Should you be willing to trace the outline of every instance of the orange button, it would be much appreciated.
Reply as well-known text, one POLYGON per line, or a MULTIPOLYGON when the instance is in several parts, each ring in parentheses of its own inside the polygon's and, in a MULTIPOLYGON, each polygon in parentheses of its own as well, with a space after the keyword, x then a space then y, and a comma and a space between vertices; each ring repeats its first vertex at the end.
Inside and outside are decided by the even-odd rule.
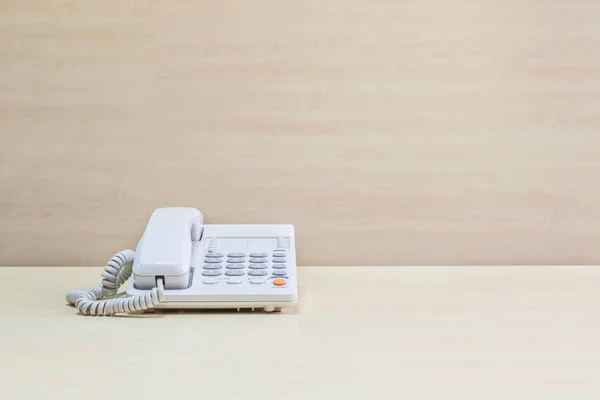
POLYGON ((284 286, 286 283, 285 279, 278 278, 273 280, 273 284, 276 286, 284 286))

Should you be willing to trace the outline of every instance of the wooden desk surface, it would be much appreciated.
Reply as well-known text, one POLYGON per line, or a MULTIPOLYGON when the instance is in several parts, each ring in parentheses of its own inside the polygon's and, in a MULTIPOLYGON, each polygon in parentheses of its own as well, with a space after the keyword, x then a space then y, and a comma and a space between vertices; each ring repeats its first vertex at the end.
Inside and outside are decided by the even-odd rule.
POLYGON ((83 317, 65 304, 64 293, 69 289, 97 284, 101 268, 6 268, 0 268, 2 287, 0 294, 0 399, 30 399, 42 393, 48 398, 74 399, 147 398, 152 394, 174 399, 315 399, 319 398, 408 399, 599 399, 600 393, 600 267, 442 267, 300 268, 300 300, 297 307, 278 314, 215 312, 193 312, 117 317, 83 317))

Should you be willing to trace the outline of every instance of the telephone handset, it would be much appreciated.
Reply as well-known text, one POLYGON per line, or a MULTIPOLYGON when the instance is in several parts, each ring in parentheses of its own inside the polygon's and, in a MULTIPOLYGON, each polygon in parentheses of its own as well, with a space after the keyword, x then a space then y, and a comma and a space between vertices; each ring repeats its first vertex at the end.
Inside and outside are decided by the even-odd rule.
POLYGON ((166 308, 236 308, 263 309, 269 312, 291 306, 297 302, 297 284, 294 230, 292 225, 275 224, 203 225, 203 214, 195 208, 185 207, 166 207, 156 209, 152 214, 135 251, 125 250, 114 255, 106 265, 101 285, 67 292, 67 302, 85 315, 108 315, 166 308), (131 277, 125 297, 117 295, 117 290, 131 277))
POLYGON ((197 209, 180 207, 156 209, 151 216, 146 229, 138 244, 136 252, 139 256, 133 262, 133 273, 137 288, 144 289, 151 289, 157 285, 156 281, 157 277, 163 277, 165 289, 184 289, 189 287, 192 252, 192 244, 201 240, 203 216, 197 209))

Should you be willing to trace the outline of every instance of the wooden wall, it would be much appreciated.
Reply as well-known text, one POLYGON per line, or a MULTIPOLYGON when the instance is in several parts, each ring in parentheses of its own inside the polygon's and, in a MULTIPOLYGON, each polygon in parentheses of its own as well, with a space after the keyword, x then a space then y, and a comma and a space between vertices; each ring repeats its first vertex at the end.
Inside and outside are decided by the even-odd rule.
POLYGON ((153 208, 169 205, 189 205, 202 210, 208 223, 291 223, 296 226, 300 265, 553 264, 587 264, 600 262, 600 4, 597 0, 499 1, 218 1, 71 1, 5 0, 0 2, 0 265, 102 265, 115 251, 135 245, 153 208))

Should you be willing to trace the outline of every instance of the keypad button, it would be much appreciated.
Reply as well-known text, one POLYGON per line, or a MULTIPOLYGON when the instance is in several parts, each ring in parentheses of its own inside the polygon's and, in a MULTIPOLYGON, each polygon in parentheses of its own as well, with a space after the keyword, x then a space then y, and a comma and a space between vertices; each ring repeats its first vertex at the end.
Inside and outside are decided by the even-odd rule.
POLYGON ((263 284, 267 281, 263 279, 251 279, 250 282, 252 284, 263 284))
POLYGON ((284 253, 273 253, 273 257, 275 258, 286 257, 286 254, 284 253))
POLYGON ((266 257, 269 255, 266 253, 252 253, 251 252, 250 257, 266 257))
POLYGON ((227 261, 229 263, 244 263, 245 261, 245 259, 243 258, 228 258, 227 261))
POLYGON ((221 258, 207 258, 203 261, 206 263, 222 263, 223 261, 223 259, 221 258))
POLYGON ((205 264, 203 267, 203 269, 207 269, 211 270, 220 269, 222 268, 222 265, 220 264, 205 264))
POLYGON ((251 269, 266 269, 267 267, 267 265, 265 264, 250 264, 249 267, 251 269))
POLYGON ((244 271, 235 269, 236 270, 230 270, 226 271, 225 275, 230 276, 240 276, 244 275, 244 271))
POLYGON ((285 279, 278 278, 273 280, 273 284, 276 286, 285 286, 286 282, 285 279))
POLYGON ((243 257, 247 256, 243 253, 230 253, 226 256, 230 257, 234 257, 236 258, 243 257))
POLYGON ((203 271, 202 275, 205 276, 218 276, 222 273, 216 270, 205 270, 207 271, 203 271))
POLYGON ((207 253, 205 256, 205 257, 210 258, 221 258, 225 256, 221 253, 207 253))
POLYGON ((268 262, 268 260, 265 256, 264 258, 251 258, 249 259, 250 263, 264 263, 268 262))
POLYGON ((286 275, 286 271, 279 270, 275 270, 271 273, 276 276, 281 275, 286 275))
POLYGON ((211 285, 216 284, 219 282, 215 280, 204 280, 203 283, 206 284, 211 285))
POLYGON ((229 269, 244 269, 244 265, 242 264, 227 264, 226 268, 229 269))
POLYGON ((263 276, 267 275, 267 271, 263 270, 250 270, 248 274, 251 276, 263 276))
POLYGON ((228 279, 227 284, 241 284, 242 282, 242 280, 236 279, 231 279, 233 280, 229 280, 228 279))
POLYGON ((273 258, 273 263, 285 263, 286 261, 286 259, 284 258, 275 258, 274 260, 273 258))
POLYGON ((274 264, 273 267, 273 269, 286 269, 286 265, 284 264, 274 264))

